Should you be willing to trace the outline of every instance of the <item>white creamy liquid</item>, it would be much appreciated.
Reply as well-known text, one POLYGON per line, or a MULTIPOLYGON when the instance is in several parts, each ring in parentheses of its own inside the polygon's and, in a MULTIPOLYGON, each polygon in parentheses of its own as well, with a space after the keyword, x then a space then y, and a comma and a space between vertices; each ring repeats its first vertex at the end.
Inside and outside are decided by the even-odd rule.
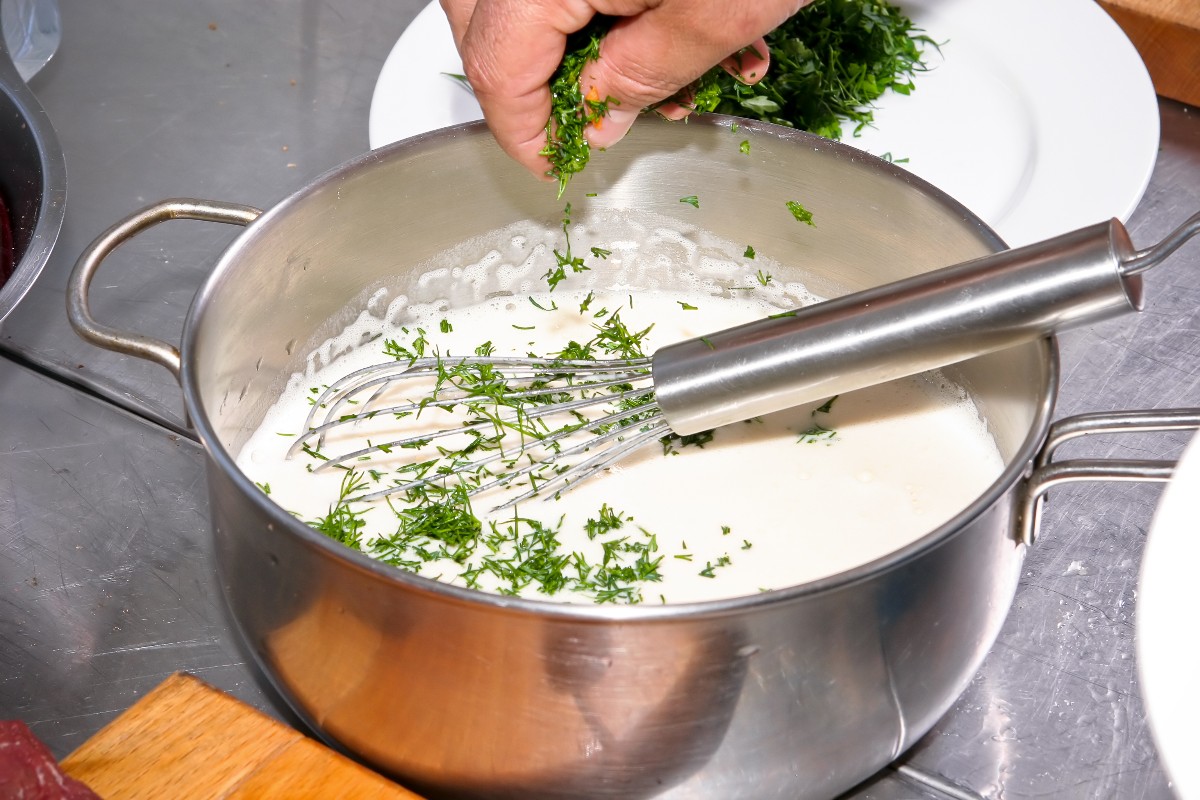
MULTIPOLYGON (((1004 464, 973 403, 961 389, 932 374, 842 395, 824 412, 815 404, 724 427, 703 447, 678 447, 668 456, 657 441, 559 497, 522 501, 518 513, 557 530, 559 553, 579 556, 592 568, 604 562, 606 541, 636 542, 640 550, 615 549, 618 567, 640 557, 657 559, 658 580, 636 583, 632 595, 615 598, 617 602, 675 603, 748 595, 832 575, 887 555, 950 519, 997 478, 1004 464), (625 524, 589 539, 586 524, 605 508, 618 514, 625 524)), ((565 286, 550 294, 498 298, 464 310, 415 309, 421 320, 383 334, 408 345, 420 337, 443 357, 468 355, 488 340, 498 353, 555 353, 571 340, 585 341, 594 335, 599 311, 616 312, 631 331, 653 325, 645 350, 759 318, 780 310, 762 301, 731 299, 702 291, 597 291, 581 313, 587 292, 569 293, 565 286)), ((309 471, 322 462, 303 454, 285 457, 321 388, 360 367, 385 360, 382 338, 294 379, 239 455, 238 465, 282 507, 308 522, 326 515, 336 502, 345 472, 337 469, 309 471)), ((320 444, 322 454, 349 452, 367 444, 383 442, 405 427, 390 418, 369 420, 385 427, 347 426, 320 444)), ((464 585, 463 572, 512 553, 493 553, 481 543, 462 563, 446 558, 420 562, 417 571, 425 576, 464 585)), ((385 502, 350 505, 362 512, 361 544, 396 531, 397 515, 385 502)), ((398 458, 413 458, 413 453, 374 453, 369 462, 348 462, 374 488, 387 485, 398 458)), ((486 533, 494 523, 500 530, 513 519, 513 509, 487 514, 511 489, 474 499, 473 508, 486 533)), ((548 596, 535 581, 517 592, 526 597, 569 602, 596 602, 595 593, 564 590, 548 596)), ((460 424, 450 413, 426 409, 419 423, 429 429, 460 424)), ((474 583, 483 590, 512 591, 485 571, 474 583)))

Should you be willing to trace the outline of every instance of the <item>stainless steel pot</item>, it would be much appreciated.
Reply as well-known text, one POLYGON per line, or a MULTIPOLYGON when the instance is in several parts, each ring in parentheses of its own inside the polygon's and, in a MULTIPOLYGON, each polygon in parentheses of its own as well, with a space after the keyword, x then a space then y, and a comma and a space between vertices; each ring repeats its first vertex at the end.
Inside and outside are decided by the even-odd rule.
POLYGON ((66 178, 64 157, 49 119, 11 61, 3 36, 0 36, 0 180, 0 198, 10 214, 13 234, 14 270, 7 280, 0 282, 0 322, 27 292, 45 265, 58 238, 65 214, 66 178))
MULTIPOLYGON (((1007 463, 998 481, 948 523, 885 558, 820 581, 742 599, 665 607, 569 606, 487 595, 452 587, 381 565, 312 531, 271 502, 235 466, 233 457, 306 355, 376 292, 422 292, 416 278, 439 253, 522 218, 558 223, 564 203, 509 162, 479 123, 425 135, 373 152, 328 173, 261 216, 253 208, 195 201, 166 201, 115 225, 81 257, 68 293, 71 321, 89 341, 157 361, 180 376, 189 414, 206 449, 218 565, 227 600, 252 653, 283 695, 315 730, 421 791, 455 797, 831 797, 877 771, 915 742, 951 705, 975 673, 1008 611, 1043 489, 1079 475, 1054 464, 1050 481, 1030 477, 1047 441, 1058 378, 1055 344, 1047 339, 972 360, 947 371, 972 393, 1007 463), (185 324, 182 348, 104 327, 89 315, 86 288, 106 254, 138 231, 176 216, 246 224, 198 295, 185 324)), ((577 210, 634 207, 676 217, 796 266, 787 277, 827 296, 860 289, 1001 249, 1002 241, 964 207, 908 173, 848 147, 786 129, 707 116, 682 125, 646 121, 573 181, 569 196, 577 210), (813 212, 816 228, 795 224, 784 206, 793 199, 813 212), (699 194, 698 210, 678 201, 699 194)), ((1169 465, 1138 466, 1140 477, 1166 478, 1169 465)))

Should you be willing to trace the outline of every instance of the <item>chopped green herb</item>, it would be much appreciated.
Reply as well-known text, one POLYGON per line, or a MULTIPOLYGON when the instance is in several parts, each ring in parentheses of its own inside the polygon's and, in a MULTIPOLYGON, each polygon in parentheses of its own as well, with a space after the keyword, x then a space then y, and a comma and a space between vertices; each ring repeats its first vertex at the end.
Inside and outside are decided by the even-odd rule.
POLYGON ((761 269, 757 271, 756 278, 761 285, 764 286, 768 285, 772 279, 772 275, 768 273, 764 273, 761 269))
MULTIPOLYGON (((798 12, 765 37, 771 53, 772 69, 755 84, 744 83, 717 66, 670 100, 702 112, 710 111, 763 120, 808 131, 833 139, 841 139, 843 121, 853 122, 855 133, 873 122, 872 103, 888 90, 907 95, 914 90, 913 75, 924 70, 922 47, 937 44, 921 32, 900 9, 883 0, 818 0, 798 12)), ((613 99, 600 98, 594 87, 582 87, 580 79, 586 64, 599 58, 600 43, 615 19, 597 14, 585 28, 569 37, 564 56, 550 83, 552 101, 543 153, 551 163, 547 174, 557 178, 560 198, 571 176, 587 165, 591 150, 584 133, 589 125, 600 125, 613 99)), ((749 153, 749 141, 741 142, 741 152, 749 153)), ((730 131, 736 133, 740 126, 732 122, 730 131)))
POLYGON ((835 395, 813 411, 813 416, 817 413, 830 413, 835 402, 840 395, 835 395))
POLYGON ((350 505, 350 497, 366 488, 366 483, 361 480, 358 473, 351 470, 344 474, 340 487, 338 499, 327 515, 309 523, 313 527, 327 536, 353 549, 361 549, 360 534, 366 523, 362 516, 364 512, 352 509, 350 505))
POLYGON ((564 56, 550 83, 551 97, 551 114, 546 125, 546 144, 541 152, 551 164, 547 174, 558 180, 558 196, 561 197, 572 175, 582 170, 590 159, 590 149, 585 133, 589 125, 599 123, 607 113, 611 100, 600 98, 594 87, 589 87, 586 93, 581 85, 582 72, 587 63, 598 59, 600 42, 612 23, 612 18, 598 15, 585 28, 569 37, 564 56))
POLYGON ((756 256, 755 250, 752 246, 748 245, 745 250, 743 256, 748 259, 754 259, 756 256))
POLYGON ((327 462, 328 458, 317 450, 306 444, 301 448, 304 453, 315 459, 327 462))
POLYGON ((607 504, 603 504, 596 519, 589 518, 585 524, 585 529, 589 539, 594 539, 599 536, 621 528, 627 520, 622 514, 611 509, 607 504))
POLYGON ((727 555, 722 555, 715 564, 712 562, 706 562, 706 568, 700 571, 699 575, 708 578, 715 578, 715 570, 722 567, 729 566, 732 562, 731 558, 727 555))
POLYGON ((543 276, 552 292, 567 276, 567 268, 574 274, 591 269, 585 265, 583 259, 572 254, 569 227, 571 223, 571 204, 567 202, 563 213, 562 226, 565 242, 565 253, 556 249, 552 251, 556 261, 556 266, 548 271, 543 276))
POLYGON ((711 443, 715 437, 713 429, 692 434, 682 435, 672 433, 660 438, 664 455, 670 455, 679 453, 675 446, 683 447, 692 446, 701 449, 707 444, 711 443))
POLYGON ((825 428, 819 424, 815 424, 810 428, 799 435, 798 442, 808 444, 830 440, 836 437, 836 431, 825 428))
POLYGON ((751 148, 749 140, 744 140, 740 143, 739 148, 740 152, 747 155, 751 152, 751 148))
POLYGON ((677 301, 683 310, 687 311, 698 310, 698 307, 683 301, 677 301))
POLYGON ((699 208, 699 201, 698 196, 694 195, 679 198, 679 202, 682 203, 688 204, 696 208, 699 208))
POLYGON ((804 208, 801 204, 793 200, 785 202, 787 207, 795 219, 815 228, 815 223, 811 212, 804 208))
POLYGON ((755 118, 808 131, 833 139, 841 139, 843 121, 853 123, 856 132, 873 122, 872 103, 889 90, 908 95, 914 88, 913 75, 924 70, 921 48, 932 43, 899 8, 883 0, 819 0, 802 9, 765 37, 771 56, 771 70, 754 85, 744 83, 716 67, 700 79, 692 90, 705 104, 695 103, 699 110, 755 118))

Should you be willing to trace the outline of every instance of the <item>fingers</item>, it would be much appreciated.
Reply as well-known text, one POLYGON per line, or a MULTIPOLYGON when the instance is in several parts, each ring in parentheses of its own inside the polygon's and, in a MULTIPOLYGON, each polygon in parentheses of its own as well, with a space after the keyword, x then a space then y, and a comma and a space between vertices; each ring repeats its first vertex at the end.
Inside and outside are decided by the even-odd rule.
MULTIPOLYGON (((754 43, 723 60, 719 65, 733 77, 747 84, 757 83, 766 73, 769 63, 769 50, 765 39, 761 38, 754 43)), ((673 96, 680 99, 665 101, 653 107, 658 115, 670 120, 681 120, 688 116, 695 110, 685 89, 673 96)))
POLYGON ((720 66, 737 79, 746 84, 754 84, 761 80, 766 73, 770 63, 769 50, 766 39, 761 37, 754 42, 721 61, 720 66))
MULTIPOLYGON (((749 3, 732 0, 665 0, 656 6, 617 21, 601 45, 601 58, 585 69, 583 77, 585 91, 594 86, 601 97, 612 97, 607 118, 587 135, 590 145, 607 148, 621 139, 634 123, 640 110, 672 96, 718 63, 746 82, 760 80, 770 60, 763 36, 796 12, 805 0, 758 0, 749 3)), ((657 110, 669 119, 684 116, 689 109, 678 104, 669 104, 657 110)))
MULTIPOLYGON (((623 138, 642 110, 671 97, 717 63, 748 84, 760 80, 770 61, 763 37, 811 0, 536 0, 441 0, 463 60, 463 67, 496 140, 507 153, 535 174, 544 175, 550 165, 540 153, 545 144, 545 127, 550 114, 551 100, 548 84, 563 57, 568 35, 581 29, 598 13, 619 17, 601 45, 600 58, 583 70, 583 93, 595 92, 609 101, 607 116, 587 133, 590 145, 604 149, 623 138)), ((678 119, 691 111, 685 104, 673 103, 657 109, 665 116, 678 119)))
POLYGON ((441 0, 440 4, 449 22, 456 48, 461 52, 463 37, 467 28, 476 4, 475 0, 441 0))
MULTIPOLYGON (((462 35, 459 47, 465 71, 495 139, 507 153, 536 175, 544 175, 550 165, 540 153, 545 144, 545 126, 550 114, 550 93, 548 84, 564 55, 567 35, 583 27, 595 13, 583 0, 479 0, 474 6, 462 35)), ((458 15, 464 11, 466 0, 443 0, 458 15)))

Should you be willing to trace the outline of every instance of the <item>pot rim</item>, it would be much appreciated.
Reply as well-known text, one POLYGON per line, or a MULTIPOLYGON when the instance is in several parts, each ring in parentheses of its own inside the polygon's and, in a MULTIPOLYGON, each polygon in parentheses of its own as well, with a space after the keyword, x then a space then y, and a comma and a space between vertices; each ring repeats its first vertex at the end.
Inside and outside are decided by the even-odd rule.
MULTIPOLYGON (((245 228, 221 255, 215 267, 196 294, 185 320, 180 352, 182 365, 180 376, 187 413, 210 460, 269 519, 308 548, 315 549, 374 579, 455 604, 479 607, 484 611, 548 617, 576 623, 659 623, 684 617, 695 619, 744 613, 766 606, 787 604, 809 596, 848 587, 899 567, 951 539, 1000 500, 1026 475, 1048 432, 1058 390, 1060 374, 1057 340, 1052 336, 1039 340, 1046 382, 1027 435, 999 476, 985 491, 945 523, 895 551, 842 572, 797 585, 746 596, 694 602, 653 605, 582 604, 502 595, 444 583, 379 561, 332 540, 290 514, 269 498, 237 467, 234 458, 217 435, 199 397, 196 360, 191 357, 212 296, 257 232, 290 212, 292 207, 320 188, 341 182, 347 174, 411 152, 438 146, 445 140, 466 136, 491 136, 484 122, 478 120, 429 132, 372 150, 331 169, 278 202, 245 228)), ((958 201, 925 180, 893 164, 845 144, 791 128, 716 114, 705 114, 689 121, 688 125, 738 125, 739 129, 750 129, 856 161, 869 160, 871 167, 912 185, 977 228, 994 251, 1008 247, 994 230, 958 201)), ((672 124, 665 121, 641 120, 639 124, 672 124)))
POLYGON ((37 216, 24 251, 14 265, 13 273, 0 288, 0 321, 4 320, 24 297, 43 270, 60 235, 64 220, 67 191, 65 157, 50 118, 14 65, 3 36, 0 34, 0 90, 16 108, 37 150, 38 170, 40 174, 40 200, 37 207, 37 216))

